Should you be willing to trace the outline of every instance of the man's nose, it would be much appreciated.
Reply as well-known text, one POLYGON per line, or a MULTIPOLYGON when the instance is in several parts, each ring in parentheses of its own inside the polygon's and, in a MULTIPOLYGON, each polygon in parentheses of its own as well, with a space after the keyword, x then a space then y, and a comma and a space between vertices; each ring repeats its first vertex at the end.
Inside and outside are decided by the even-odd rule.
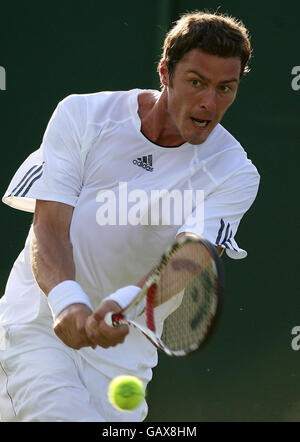
POLYGON ((217 96, 215 88, 211 87, 207 87, 204 91, 202 91, 201 97, 199 100, 199 105, 202 110, 204 109, 210 112, 215 112, 216 110, 217 96))

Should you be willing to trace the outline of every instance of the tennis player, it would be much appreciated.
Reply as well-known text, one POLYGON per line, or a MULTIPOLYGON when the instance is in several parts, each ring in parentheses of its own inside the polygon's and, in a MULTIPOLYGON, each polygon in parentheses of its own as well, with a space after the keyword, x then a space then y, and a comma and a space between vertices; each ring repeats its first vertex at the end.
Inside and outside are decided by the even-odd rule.
POLYGON ((241 79, 247 72, 251 49, 247 30, 240 21, 223 15, 195 12, 181 17, 167 35, 158 68, 162 90, 132 90, 68 96, 59 103, 48 125, 40 148, 29 156, 16 172, 3 198, 5 203, 15 208, 35 213, 24 248, 13 265, 0 306, 0 412, 2 421, 142 421, 148 415, 146 402, 132 412, 118 412, 107 400, 107 387, 112 378, 121 374, 131 374, 140 377, 146 386, 152 376, 152 369, 157 363, 157 353, 153 345, 139 332, 124 325, 117 328, 108 327, 103 320, 106 311, 118 311, 129 303, 138 292, 146 275, 165 249, 179 236, 192 234, 206 238, 234 259, 244 258, 248 253, 239 247, 235 238, 240 221, 255 199, 259 183, 259 174, 240 144, 220 123, 229 106, 234 102, 241 79), (158 195, 168 195, 169 213, 162 209, 158 195), (190 204, 183 205, 185 195, 191 196, 190 204))

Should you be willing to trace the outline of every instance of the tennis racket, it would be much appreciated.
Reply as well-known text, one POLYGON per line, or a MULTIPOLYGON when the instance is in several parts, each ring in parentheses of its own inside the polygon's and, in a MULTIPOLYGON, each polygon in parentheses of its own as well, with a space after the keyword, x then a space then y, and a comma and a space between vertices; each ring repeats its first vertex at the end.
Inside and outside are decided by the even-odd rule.
POLYGON ((170 356, 185 356, 199 349, 207 340, 215 326, 222 302, 223 286, 223 273, 221 260, 214 246, 207 240, 190 237, 185 237, 179 239, 164 253, 159 262, 147 279, 142 289, 132 302, 119 313, 108 312, 104 319, 109 326, 117 326, 121 324, 127 324, 138 329, 158 348, 170 356), (140 310, 140 315, 131 319, 132 313, 140 310))

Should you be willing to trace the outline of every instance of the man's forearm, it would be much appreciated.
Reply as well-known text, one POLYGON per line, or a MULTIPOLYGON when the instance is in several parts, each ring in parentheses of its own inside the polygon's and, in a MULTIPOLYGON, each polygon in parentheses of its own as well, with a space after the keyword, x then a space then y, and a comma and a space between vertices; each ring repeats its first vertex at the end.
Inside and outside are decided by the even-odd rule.
POLYGON ((61 282, 67 280, 74 280, 75 276, 75 268, 72 250, 72 245, 68 238, 63 238, 46 228, 40 228, 35 230, 31 245, 31 262, 33 273, 38 284, 47 296, 51 289, 61 282))

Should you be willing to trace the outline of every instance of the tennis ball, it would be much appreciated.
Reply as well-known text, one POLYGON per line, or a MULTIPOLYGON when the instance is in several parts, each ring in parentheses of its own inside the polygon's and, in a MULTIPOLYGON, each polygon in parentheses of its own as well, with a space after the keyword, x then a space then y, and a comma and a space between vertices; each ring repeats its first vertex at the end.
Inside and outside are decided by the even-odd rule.
POLYGON ((144 387, 142 382, 138 377, 126 375, 122 375, 115 378, 110 382, 108 390, 108 396, 109 400, 114 407, 120 410, 132 410, 138 407, 144 399, 145 395, 144 387))

